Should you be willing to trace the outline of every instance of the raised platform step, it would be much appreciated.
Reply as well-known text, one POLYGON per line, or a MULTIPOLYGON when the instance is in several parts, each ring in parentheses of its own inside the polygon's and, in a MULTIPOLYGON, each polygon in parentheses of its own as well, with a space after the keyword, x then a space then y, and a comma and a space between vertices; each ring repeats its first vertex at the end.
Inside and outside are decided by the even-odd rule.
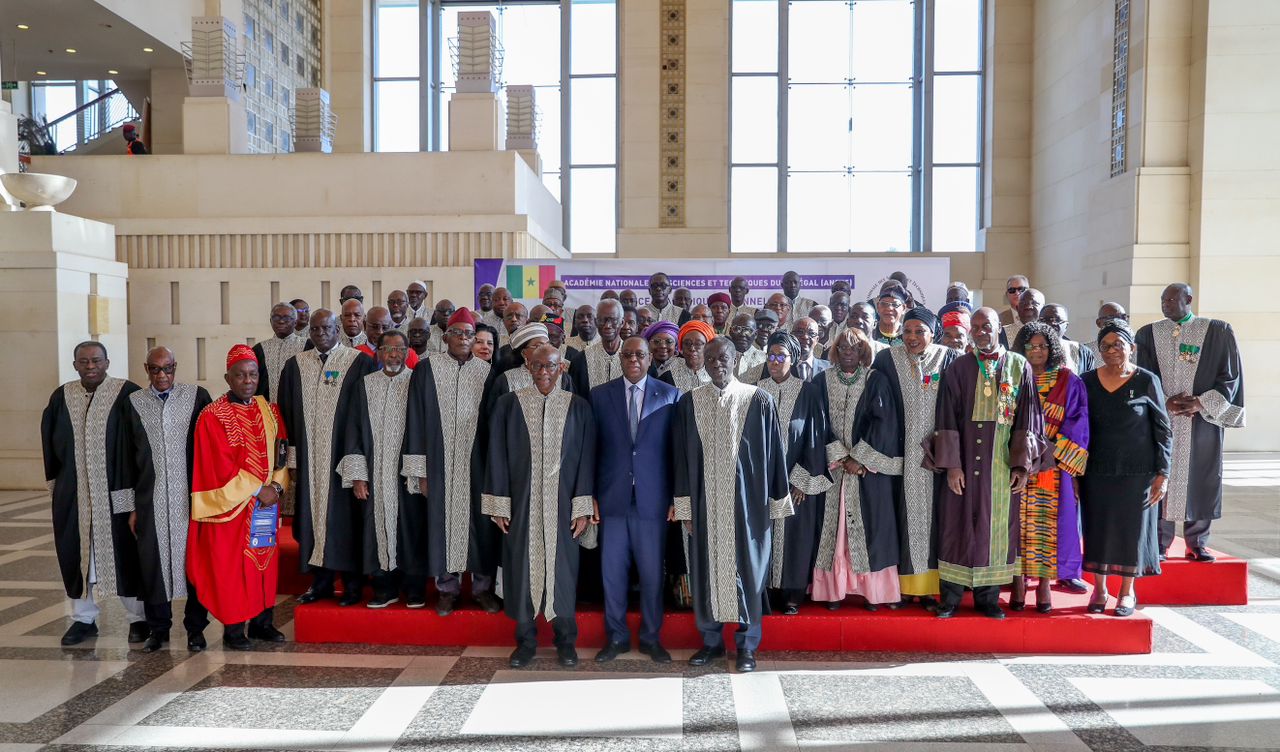
MULTIPOLYGON (((848 601, 836 613, 816 604, 806 604, 797 616, 766 615, 761 649, 808 651, 881 651, 946 653, 1125 654, 1152 652, 1153 623, 1140 612, 1129 618, 1084 613, 1088 596, 1054 592, 1055 611, 1047 616, 1034 611, 1034 595, 1027 609, 998 622, 975 613, 967 597, 964 607, 951 620, 941 620, 917 605, 895 611, 883 608, 873 614, 848 601)), ((307 643, 358 643, 430 646, 513 646, 514 623, 503 614, 488 614, 470 605, 442 618, 434 612, 434 595, 425 609, 408 610, 402 603, 376 610, 363 606, 339 607, 333 599, 297 607, 294 615, 296 641, 307 643)), ((668 648, 698 648, 702 642, 691 612, 681 611, 666 614, 661 639, 668 648)), ((577 613, 580 647, 598 647, 605 643, 603 615, 598 607, 586 607, 577 613)), ((540 621, 539 644, 552 645, 550 626, 540 621)), ((640 615, 632 611, 627 617, 633 634, 638 632, 640 615)), ((732 641, 733 627, 726 630, 726 641, 732 641)))

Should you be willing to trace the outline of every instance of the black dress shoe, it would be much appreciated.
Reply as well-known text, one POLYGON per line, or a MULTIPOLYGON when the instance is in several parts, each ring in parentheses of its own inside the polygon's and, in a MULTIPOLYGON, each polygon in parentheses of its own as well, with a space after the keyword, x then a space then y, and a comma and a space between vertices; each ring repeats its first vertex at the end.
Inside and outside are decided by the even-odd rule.
POLYGON ((476 603, 487 613, 493 614, 498 613, 502 610, 503 605, 501 600, 491 592, 485 591, 474 596, 476 603))
POLYGON ((308 604, 323 599, 333 598, 333 591, 321 591, 314 588, 309 588, 304 593, 297 597, 298 604, 308 604))
POLYGON ((735 664, 737 672, 742 673, 748 673, 752 672, 756 669, 756 665, 755 651, 743 649, 738 651, 735 664))
POLYGON ((941 608, 939 601, 935 598, 931 596, 923 596, 920 600, 920 604, 925 611, 935 612, 941 608))
POLYGON ((381 594, 375 594, 370 601, 366 603, 366 607, 372 609, 381 609, 386 608, 398 602, 399 599, 397 595, 381 594))
POLYGON ((798 604, 790 603, 785 603, 783 610, 783 614, 789 616, 793 615, 797 615, 799 611, 798 604))
POLYGON ((441 593, 438 598, 436 609, 438 616, 446 616, 450 614, 454 611, 455 605, 457 598, 456 594, 445 593, 441 593))
POLYGON ((352 589, 345 592, 338 601, 338 605, 341 607, 347 607, 359 604, 362 599, 362 594, 360 590, 352 589))
POLYGON ((841 603, 840 601, 830 601, 825 604, 826 608, 830 611, 836 611, 840 609, 841 603))
POLYGON ((244 633, 233 635, 228 635, 224 636, 223 645, 225 648, 238 651, 248 651, 252 649, 253 645, 251 641, 244 633))
POLYGON ((1088 585, 1083 579, 1077 578, 1063 579, 1058 581, 1059 588, 1063 591, 1078 594, 1083 594, 1088 592, 1088 585))
POLYGON ((1025 601, 1015 600, 1011 600, 1009 606, 1010 610, 1017 612, 1022 612, 1025 608, 1025 601))
POLYGON ((938 606, 935 612, 936 617, 940 619, 946 619, 954 617, 956 610, 954 607, 948 606, 938 606))
POLYGON ((978 608, 979 613, 988 618, 998 620, 1002 620, 1006 618, 1005 612, 997 605, 989 606, 978 608))
POLYGON ((79 644, 88 639, 98 636, 98 630, 96 623, 92 623, 73 622, 61 639, 61 645, 66 646, 71 646, 79 644))
POLYGON ((187 647, 190 652, 203 652, 207 647, 207 642, 202 632, 188 634, 187 647))
POLYGON ((629 643, 621 642, 610 642, 599 651, 595 657, 596 663, 604 663, 613 661, 621 654, 629 652, 630 648, 629 643))
POLYGON ((258 627, 250 624, 247 629, 247 637, 267 642, 282 643, 286 641, 286 636, 279 630, 270 624, 262 627, 258 627))
POLYGON ((152 632, 144 620, 130 623, 128 634, 128 643, 133 644, 142 643, 146 641, 152 632))
POLYGON ((641 643, 639 647, 641 653, 649 656, 655 663, 664 664, 668 664, 672 662, 672 656, 661 644, 656 642, 651 644, 641 643))
POLYGON ((865 610, 869 612, 877 612, 880 608, 879 604, 869 602, 865 602, 862 607, 865 610))
POLYGON ((165 632, 153 631, 147 638, 143 645, 142 652, 147 653, 155 652, 161 649, 163 645, 169 643, 169 632, 165 632))
POLYGON ((1208 563, 1216 561, 1216 557, 1205 547, 1196 547, 1189 550, 1187 554, 1187 558, 1197 562, 1208 563))
POLYGON ((411 594, 406 597, 406 608, 411 609, 418 609, 425 608, 426 604, 426 600, 425 595, 417 594, 411 594))
POLYGON ((578 655, 574 646, 567 645, 557 647, 558 663, 564 667, 577 667, 579 660, 578 655))
POLYGON ((694 666, 705 666, 714 660, 725 656, 726 652, 724 646, 714 647, 704 647, 695 653, 689 660, 689 665, 694 666))
POLYGON ((510 657, 509 662, 510 667, 515 668, 522 668, 530 664, 533 660, 536 654, 536 646, 519 645, 513 652, 510 657))

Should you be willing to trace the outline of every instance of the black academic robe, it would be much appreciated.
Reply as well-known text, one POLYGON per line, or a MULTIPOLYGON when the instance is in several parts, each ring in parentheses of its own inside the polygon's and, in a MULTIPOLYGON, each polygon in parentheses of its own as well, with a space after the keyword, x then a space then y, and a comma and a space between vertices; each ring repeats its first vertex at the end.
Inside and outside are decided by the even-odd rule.
POLYGON ((765 593, 770 566, 773 521, 793 514, 786 462, 774 399, 761 390, 732 379, 723 391, 710 383, 683 395, 678 403, 673 425, 673 488, 677 519, 693 521, 690 539, 690 584, 695 616, 702 623, 718 622, 750 625, 759 622, 767 608, 765 593))
POLYGON ((357 479, 368 484, 368 499, 355 501, 361 518, 361 571, 366 574, 393 571, 400 568, 405 541, 399 518, 400 510, 409 504, 406 484, 401 476, 402 456, 401 452, 406 425, 408 391, 412 373, 406 369, 390 378, 377 369, 353 385, 354 392, 350 404, 350 418, 344 425, 337 469, 345 489, 352 489, 357 479))
POLYGON ((278 396, 279 376, 289 358, 301 351, 313 347, 312 343, 302 335, 296 333, 283 339, 273 336, 269 339, 260 341, 254 344, 252 349, 258 364, 259 372, 259 384, 255 394, 263 397, 269 401, 275 401, 278 396))
POLYGON ((1245 421, 1244 388, 1240 353, 1231 326, 1224 321, 1202 318, 1194 318, 1180 328, 1167 319, 1142 327, 1136 334, 1137 364, 1159 376, 1167 397, 1192 395, 1199 397, 1204 410, 1189 417, 1169 415, 1173 433, 1173 458, 1166 499, 1162 503, 1162 518, 1177 522, 1221 518, 1224 436, 1224 428, 1244 427, 1245 421))
POLYGON ((279 406, 290 442, 288 467, 296 471, 294 533, 299 543, 301 571, 309 571, 314 566, 344 572, 359 572, 362 568, 361 552, 365 509, 348 488, 344 488, 336 468, 340 458, 345 427, 352 419, 352 404, 357 394, 356 384, 362 377, 378 369, 373 360, 357 350, 340 345, 330 351, 327 362, 322 366, 315 350, 305 351, 289 360, 282 373, 279 406), (309 416, 308 403, 317 407, 309 416))
POLYGON ((790 486, 805 492, 805 500, 794 508, 796 513, 774 522, 771 562, 770 586, 790 591, 805 591, 810 583, 815 566, 820 533, 825 514, 825 495, 832 482, 826 466, 827 417, 823 407, 824 396, 818 384, 791 376, 780 385, 771 378, 756 385, 775 399, 780 424, 785 435, 785 460, 790 486))
POLYGON ((103 585, 103 591, 136 598, 141 591, 141 574, 137 548, 127 521, 133 506, 126 492, 129 462, 125 442, 128 396, 140 387, 126 380, 109 377, 90 396, 76 380, 55 389, 42 415, 41 434, 45 474, 52 496, 52 514, 57 556, 66 594, 71 598, 83 598, 89 568, 88 547, 92 538, 97 582, 103 585))
POLYGON ((148 389, 141 389, 131 394, 126 410, 128 429, 124 436, 129 476, 127 487, 131 489, 137 520, 135 532, 141 564, 142 600, 156 604, 187 596, 186 554, 191 504, 191 483, 196 422, 200 412, 213 401, 205 388, 187 384, 175 384, 164 402, 148 389))
POLYGON ((412 496, 401 508, 402 564, 410 574, 436 577, 465 571, 494 576, 500 559, 500 531, 480 509, 480 495, 483 484, 488 421, 484 403, 485 386, 492 371, 487 364, 474 357, 462 365, 448 355, 434 355, 419 362, 409 386, 408 415, 403 449, 404 465, 403 473, 409 481, 412 496), (419 495, 418 480, 425 477, 428 482, 428 496, 419 495), (450 540, 454 541, 453 562, 449 562, 450 540), (446 499, 454 503, 452 511, 446 506, 446 499))
POLYGON ((548 619, 573 616, 575 612, 580 545, 594 545, 594 528, 575 541, 571 531, 572 519, 593 514, 592 500, 595 469, 595 430, 592 409, 585 399, 561 389, 544 396, 534 387, 526 387, 499 398, 490 421, 486 475, 481 505, 485 515, 510 519, 508 533, 504 536, 501 556, 505 613, 518 623, 530 623, 541 613, 548 619))
MULTIPOLYGON (((923 377, 917 382, 915 373, 899 373, 899 364, 908 363, 903 346, 884 348, 875 357, 866 386, 855 413, 853 434, 854 458, 871 469, 859 479, 860 491, 865 506, 877 506, 891 499, 895 511, 898 539, 892 542, 869 539, 869 552, 872 572, 882 568, 888 555, 896 555, 899 576, 920 575, 937 568, 938 535, 937 508, 946 476, 924 469, 920 464, 925 452, 919 441, 932 436, 941 381, 931 377, 943 374, 959 354, 943 346, 930 346, 925 354, 929 379, 926 390, 923 377), (912 390, 909 415, 903 388, 912 390)), ((926 595, 930 593, 904 593, 908 595, 926 595)))

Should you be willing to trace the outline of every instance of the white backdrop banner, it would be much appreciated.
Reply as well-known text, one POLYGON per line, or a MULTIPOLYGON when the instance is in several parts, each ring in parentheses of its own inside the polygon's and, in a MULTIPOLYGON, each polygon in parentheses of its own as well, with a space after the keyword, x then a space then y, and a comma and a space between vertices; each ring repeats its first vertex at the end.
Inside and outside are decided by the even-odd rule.
POLYGON ((708 296, 717 291, 727 292, 733 277, 744 276, 750 289, 746 305, 762 307, 769 295, 780 291, 783 273, 795 270, 801 277, 801 295, 826 305, 832 284, 840 279, 850 282, 854 301, 871 299, 894 271, 905 272, 914 299, 936 311, 945 301, 945 292, 949 283, 950 262, 947 258, 920 255, 895 258, 781 259, 746 257, 728 260, 614 259, 560 261, 553 264, 531 264, 521 260, 479 259, 474 262, 476 291, 485 284, 508 288, 515 299, 528 305, 537 304, 550 280, 562 279, 568 292, 567 309, 586 304, 596 304, 604 290, 635 290, 640 305, 649 303, 648 277, 659 272, 667 274, 673 291, 681 286, 690 289, 695 303, 705 303, 708 296))

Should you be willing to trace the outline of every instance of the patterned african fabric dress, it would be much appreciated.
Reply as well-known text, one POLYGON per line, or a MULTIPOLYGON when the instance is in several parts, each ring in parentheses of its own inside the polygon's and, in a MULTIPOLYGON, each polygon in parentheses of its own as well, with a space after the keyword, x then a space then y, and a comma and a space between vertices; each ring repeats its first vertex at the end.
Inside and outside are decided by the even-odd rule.
POLYGON ((841 601, 846 595, 857 594, 874 604, 898 602, 901 598, 897 564, 899 555, 897 520, 893 495, 864 496, 860 490, 859 476, 845 473, 843 462, 852 458, 857 442, 854 431, 855 411, 867 384, 870 369, 860 368, 852 374, 844 374, 834 367, 817 376, 813 382, 822 392, 828 429, 826 456, 833 484, 826 493, 824 513, 813 575, 812 598, 816 601, 841 601))
POLYGON ((1076 481, 1085 471, 1088 458, 1089 434, 1088 406, 1084 383, 1070 369, 1062 368, 1035 375, 1035 383, 1045 417, 1045 435, 1052 450, 1052 458, 1041 457, 1046 469, 1029 477, 1020 508, 1022 575, 1055 579, 1075 579, 1081 575, 1082 559, 1076 481))

